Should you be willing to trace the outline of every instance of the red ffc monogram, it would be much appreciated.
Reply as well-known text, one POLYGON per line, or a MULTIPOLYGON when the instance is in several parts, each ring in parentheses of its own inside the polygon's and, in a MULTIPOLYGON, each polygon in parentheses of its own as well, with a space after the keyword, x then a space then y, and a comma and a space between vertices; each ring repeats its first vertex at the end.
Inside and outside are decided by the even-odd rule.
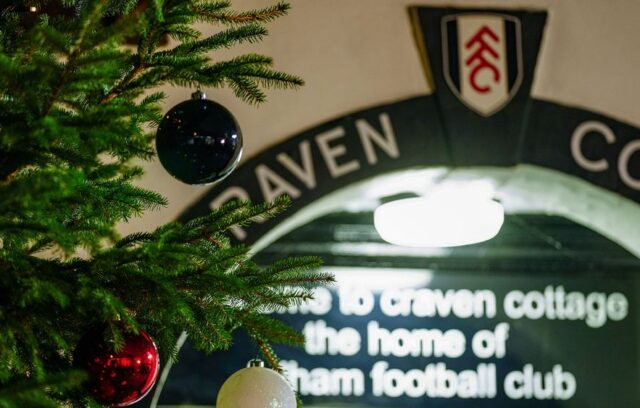
POLYGON ((479 30, 474 35, 465 45, 466 49, 471 49, 475 44, 479 44, 475 51, 465 62, 465 66, 470 66, 475 63, 476 64, 472 69, 470 73, 470 82, 473 88, 480 93, 487 93, 491 88, 487 85, 482 86, 478 84, 476 78, 481 70, 488 69, 492 72, 495 83, 498 83, 500 79, 500 72, 494 63, 485 58, 486 52, 498 60, 498 54, 492 46, 485 40, 486 36, 490 37, 495 42, 499 41, 498 36, 489 28, 485 25, 479 30))

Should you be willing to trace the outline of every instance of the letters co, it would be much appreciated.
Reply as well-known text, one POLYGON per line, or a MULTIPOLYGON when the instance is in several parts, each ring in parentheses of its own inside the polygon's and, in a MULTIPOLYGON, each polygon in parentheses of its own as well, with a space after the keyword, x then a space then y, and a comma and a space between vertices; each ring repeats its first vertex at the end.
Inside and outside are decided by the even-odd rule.
POLYGON ((477 13, 465 13, 446 16, 442 21, 443 70, 446 81, 451 90, 468 108, 485 117, 491 116, 507 104, 517 91, 522 81, 523 74, 521 28, 520 20, 514 16, 499 14, 477 13))

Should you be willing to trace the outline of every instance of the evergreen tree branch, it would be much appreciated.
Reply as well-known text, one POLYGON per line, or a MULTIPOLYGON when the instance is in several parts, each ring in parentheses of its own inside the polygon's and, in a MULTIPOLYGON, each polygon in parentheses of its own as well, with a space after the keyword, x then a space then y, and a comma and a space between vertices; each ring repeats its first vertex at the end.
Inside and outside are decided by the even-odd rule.
POLYGON ((254 338, 255 343, 256 342, 261 353, 265 358, 271 368, 281 374, 283 374, 283 370, 280 364, 280 361, 273 349, 268 343, 264 341, 259 338, 254 338))
POLYGON ((123 77, 121 81, 117 84, 101 99, 100 103, 105 104, 117 97, 122 90, 126 88, 129 83, 137 77, 143 72, 145 68, 144 64, 139 57, 138 60, 133 68, 123 77))
POLYGON ((148 34, 144 37, 144 41, 139 46, 137 56, 135 56, 135 62, 133 67, 109 92, 100 100, 100 104, 105 104, 109 102, 119 95, 133 80, 143 73, 146 67, 145 64, 145 58, 149 51, 155 48, 154 40, 158 40, 156 35, 158 28, 158 23, 152 25, 148 34))
POLYGON ((181 0, 152 0, 144 11, 135 0, 62 0, 74 12, 58 17, 41 15, 32 27, 24 27, 17 11, 1 8, 0 31, 0 272, 0 407, 99 407, 78 388, 79 380, 63 380, 71 367, 73 350, 81 335, 98 323, 108 326, 108 337, 118 349, 124 345, 120 326, 135 331, 144 326, 170 358, 176 357, 175 341, 186 329, 195 347, 208 352, 229 347, 235 331, 243 328, 253 337, 272 367, 279 367, 271 342, 301 344, 303 336, 263 313, 288 308, 310 299, 316 286, 332 283, 332 276, 317 272, 318 259, 298 258, 262 266, 251 260, 250 247, 232 244, 230 229, 277 216, 291 201, 282 197, 270 203, 232 202, 187 223, 173 222, 149 232, 119 237, 115 225, 168 204, 161 195, 131 184, 143 172, 132 160, 153 158, 153 133, 147 130, 161 121, 163 93, 150 90, 164 84, 215 87, 228 86, 249 103, 265 101, 267 88, 294 88, 303 84, 300 78, 273 69, 271 58, 254 53, 219 62, 208 53, 242 43, 259 41, 268 33, 263 24, 285 14, 289 6, 281 2, 260 10, 234 12, 227 1, 181 0), (191 25, 196 22, 222 24, 222 30, 206 36, 191 25), (157 51, 164 34, 178 42, 171 48, 157 51), (121 46, 124 40, 133 36, 139 38, 135 52, 121 46))
POLYGON ((68 58, 60 75, 60 79, 58 83, 45 106, 44 112, 44 116, 48 115, 71 75, 76 68, 77 60, 81 54, 85 49, 85 43, 89 32, 98 24, 101 17, 103 9, 107 6, 108 0, 99 0, 92 3, 87 13, 87 17, 83 19, 83 23, 80 30, 75 44, 68 58))
POLYGON ((290 5, 286 3, 282 2, 268 8, 243 12, 234 12, 228 9, 231 3, 224 1, 215 1, 212 3, 203 3, 192 6, 192 10, 200 16, 206 21, 215 23, 234 24, 240 24, 250 22, 269 22, 274 20, 287 14, 290 9, 290 5))
POLYGON ((64 374, 52 375, 44 380, 36 382, 22 382, 10 385, 0 391, 0 407, 5 408, 59 408, 59 402, 52 398, 52 394, 74 389, 78 387, 86 378, 86 374, 80 371, 73 371, 64 374))

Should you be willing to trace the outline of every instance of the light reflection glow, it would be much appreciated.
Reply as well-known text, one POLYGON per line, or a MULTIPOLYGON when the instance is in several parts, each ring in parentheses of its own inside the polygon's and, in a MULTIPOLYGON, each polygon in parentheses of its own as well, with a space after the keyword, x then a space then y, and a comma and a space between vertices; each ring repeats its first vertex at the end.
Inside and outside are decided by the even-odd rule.
POLYGON ((504 209, 501 204, 488 197, 484 188, 479 190, 473 189, 453 189, 442 191, 427 197, 410 198, 393 201, 379 206, 374 213, 374 225, 381 238, 390 243, 396 245, 414 247, 452 247, 472 244, 486 241, 496 236, 500 230, 504 221, 504 209))

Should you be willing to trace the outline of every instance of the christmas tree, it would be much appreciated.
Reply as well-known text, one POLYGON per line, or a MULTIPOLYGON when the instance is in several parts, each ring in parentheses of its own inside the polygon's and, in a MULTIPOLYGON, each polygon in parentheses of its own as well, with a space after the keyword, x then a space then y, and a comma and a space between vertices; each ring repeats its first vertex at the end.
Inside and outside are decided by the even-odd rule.
POLYGON ((147 332, 157 344, 161 361, 176 357, 175 342, 184 330, 198 349, 208 352, 229 347, 234 329, 246 330, 271 366, 278 369, 278 361, 270 347, 270 342, 303 343, 303 336, 264 313, 308 300, 315 286, 331 282, 332 276, 315 272, 317 258, 285 259, 264 267, 251 261, 248 247, 233 245, 227 232, 234 226, 274 216, 287 206, 287 198, 260 204, 235 201, 187 223, 174 222, 151 231, 119 237, 115 225, 167 204, 162 196, 131 183, 143 173, 138 161, 154 158, 155 127, 162 119, 164 93, 155 90, 163 83, 200 89, 229 86, 238 97, 252 104, 265 101, 265 87, 294 88, 303 84, 298 77, 271 69, 272 59, 253 53, 218 62, 211 52, 245 42, 257 42, 267 34, 265 24, 287 13, 289 6, 281 2, 265 9, 237 12, 225 0, 83 0, 41 1, 0 4, 0 407, 101 406, 83 384, 88 373, 74 369, 73 354, 82 336, 100 326, 103 340, 117 351, 126 346, 127 338, 147 332), (195 28, 194 23, 216 24, 220 30, 205 36, 195 28))

